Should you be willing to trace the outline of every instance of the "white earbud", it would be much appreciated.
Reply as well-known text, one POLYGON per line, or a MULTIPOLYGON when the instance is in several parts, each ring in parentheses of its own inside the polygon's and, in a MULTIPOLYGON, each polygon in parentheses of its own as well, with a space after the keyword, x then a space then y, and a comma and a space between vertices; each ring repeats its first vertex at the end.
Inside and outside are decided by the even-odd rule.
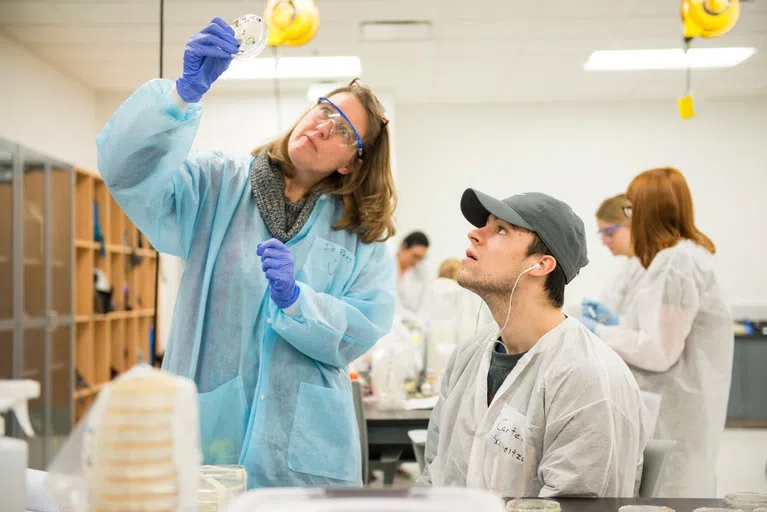
POLYGON ((542 264, 538 263, 523 271, 522 273, 526 273, 530 271, 540 269, 542 264))

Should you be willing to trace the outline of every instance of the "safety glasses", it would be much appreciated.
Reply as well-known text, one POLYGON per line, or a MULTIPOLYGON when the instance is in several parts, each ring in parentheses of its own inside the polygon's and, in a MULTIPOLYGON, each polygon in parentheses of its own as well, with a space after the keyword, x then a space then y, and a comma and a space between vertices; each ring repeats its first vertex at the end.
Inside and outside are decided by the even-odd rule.
POLYGON ((349 119, 338 106, 326 97, 320 97, 317 104, 310 112, 310 114, 319 127, 327 123, 331 123, 330 133, 330 137, 336 139, 341 145, 355 149, 358 157, 362 159, 363 151, 363 142, 358 132, 349 119))
POLYGON ((597 233, 600 236, 604 238, 611 238, 615 233, 623 224, 617 223, 619 224, 614 224, 598 230, 597 233))

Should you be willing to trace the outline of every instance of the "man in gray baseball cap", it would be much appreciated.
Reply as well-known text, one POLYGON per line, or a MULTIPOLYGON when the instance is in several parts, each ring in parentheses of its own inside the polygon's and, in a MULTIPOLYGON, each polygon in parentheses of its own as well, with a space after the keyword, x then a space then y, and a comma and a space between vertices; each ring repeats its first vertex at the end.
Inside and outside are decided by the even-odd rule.
POLYGON ((477 228, 468 233, 470 243, 458 277, 459 284, 479 295, 487 304, 495 321, 479 330, 473 340, 467 340, 456 348, 442 378, 441 394, 430 421, 425 454, 426 467, 418 483, 439 485, 489 488, 506 496, 577 496, 632 497, 638 489, 644 447, 648 438, 647 413, 634 378, 623 360, 582 324, 562 313, 565 287, 588 262, 583 222, 566 203, 542 193, 521 194, 500 200, 469 188, 463 194, 460 205, 465 218, 477 228))

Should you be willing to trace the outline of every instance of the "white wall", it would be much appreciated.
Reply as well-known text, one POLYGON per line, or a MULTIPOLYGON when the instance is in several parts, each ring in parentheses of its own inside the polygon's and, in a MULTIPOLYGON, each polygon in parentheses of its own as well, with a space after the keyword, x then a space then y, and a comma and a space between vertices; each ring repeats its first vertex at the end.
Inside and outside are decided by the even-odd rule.
POLYGON ((469 226, 460 213, 459 202, 462 191, 470 186, 502 198, 520 192, 540 190, 568 202, 587 224, 590 263, 569 287, 565 301, 570 306, 578 303, 582 296, 599 292, 616 263, 596 237, 593 213, 604 198, 625 190, 633 175, 652 167, 674 165, 684 172, 693 192, 698 226, 717 243, 723 281, 732 304, 767 307, 767 267, 763 264, 767 241, 763 235, 767 222, 764 194, 767 189, 767 99, 699 104, 698 118, 686 121, 678 119, 673 98, 666 102, 620 104, 468 106, 426 105, 403 107, 398 110, 399 132, 399 195, 398 225, 402 235, 414 229, 423 229, 433 241, 432 264, 448 257, 462 257, 468 244, 466 236, 469 226))
POLYGON ((95 95, 90 89, 42 61, 15 42, 0 34, 0 137, 10 140, 87 170, 96 170, 95 138, 96 134, 95 113, 95 95))

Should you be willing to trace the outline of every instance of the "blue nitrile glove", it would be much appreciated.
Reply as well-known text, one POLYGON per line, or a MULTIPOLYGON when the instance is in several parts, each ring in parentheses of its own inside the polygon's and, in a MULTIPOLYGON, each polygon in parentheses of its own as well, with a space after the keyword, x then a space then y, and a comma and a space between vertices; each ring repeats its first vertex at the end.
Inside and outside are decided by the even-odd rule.
POLYGON ((602 324, 610 326, 619 324, 619 317, 610 311, 609 308, 599 301, 584 299, 581 307, 583 316, 591 318, 602 324))
POLYGON ((192 103, 199 102, 203 94, 207 92, 213 83, 229 66, 232 60, 232 54, 238 53, 239 43, 234 36, 234 31, 221 17, 216 17, 204 28, 190 38, 185 47, 182 76, 176 82, 176 89, 179 95, 185 102, 192 103))
POLYGON ((280 309, 288 308, 296 302, 300 293, 300 289, 296 284, 294 273, 294 258, 290 250, 279 240, 273 238, 259 244, 257 248, 257 255, 261 257, 262 267, 269 284, 271 298, 280 309))
POLYGON ((597 321, 589 316, 584 316, 580 318, 580 322, 588 329, 595 334, 598 323, 597 321))

